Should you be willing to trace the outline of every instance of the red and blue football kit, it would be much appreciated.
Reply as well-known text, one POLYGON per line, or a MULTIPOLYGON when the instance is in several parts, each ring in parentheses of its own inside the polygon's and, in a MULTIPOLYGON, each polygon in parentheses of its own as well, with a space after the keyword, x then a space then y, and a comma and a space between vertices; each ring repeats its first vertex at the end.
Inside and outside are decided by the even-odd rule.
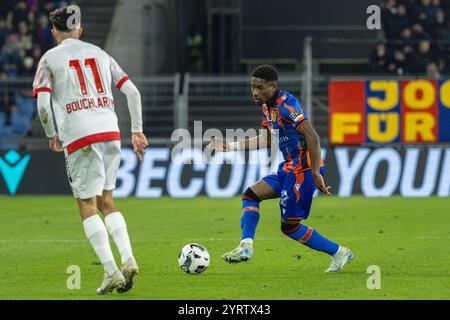
MULTIPOLYGON (((262 126, 271 130, 273 138, 278 136, 279 148, 283 155, 284 161, 279 165, 278 172, 264 177, 263 180, 270 185, 273 189, 280 197, 280 207, 282 217, 286 219, 307 219, 309 214, 314 193, 316 189, 314 181, 310 169, 310 158, 305 139, 296 130, 301 126, 309 119, 297 98, 288 92, 284 91, 277 91, 277 92, 269 105, 263 104, 262 107, 263 117, 262 126), (278 135, 276 135, 274 130, 278 131, 278 135)), ((321 163, 321 173, 323 173, 323 163, 321 163)))
MULTIPOLYGON (((280 198, 281 222, 281 229, 287 236, 315 250, 326 252, 330 255, 335 255, 339 249, 339 245, 329 240, 310 227, 300 222, 307 219, 310 213, 313 196, 316 189, 315 182, 310 169, 311 167, 308 147, 304 138, 296 130, 307 121, 308 117, 300 103, 294 96, 287 92, 278 90, 268 104, 263 104, 263 117, 262 126, 271 130, 272 140, 278 138, 279 147, 285 160, 278 166, 278 171, 263 178, 280 198)), ((259 206, 260 200, 250 187, 243 193, 242 202, 243 215, 241 219, 242 241, 254 238, 259 218, 259 206)), ((323 162, 319 171, 323 175, 324 169, 323 162)))

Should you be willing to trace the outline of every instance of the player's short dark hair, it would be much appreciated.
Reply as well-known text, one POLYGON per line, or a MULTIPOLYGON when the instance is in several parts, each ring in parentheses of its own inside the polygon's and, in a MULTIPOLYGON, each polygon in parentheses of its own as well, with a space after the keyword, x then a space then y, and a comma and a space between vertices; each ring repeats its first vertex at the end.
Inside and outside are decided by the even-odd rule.
POLYGON ((69 27, 67 22, 68 22, 69 17, 73 16, 73 12, 68 12, 68 10, 70 6, 66 6, 61 8, 60 8, 53 11, 49 13, 50 22, 52 23, 53 27, 59 31, 68 32, 72 31, 69 27))
POLYGON ((269 65, 260 65, 254 69, 252 73, 252 77, 263 79, 267 81, 277 81, 278 79, 278 74, 277 70, 273 67, 269 65))

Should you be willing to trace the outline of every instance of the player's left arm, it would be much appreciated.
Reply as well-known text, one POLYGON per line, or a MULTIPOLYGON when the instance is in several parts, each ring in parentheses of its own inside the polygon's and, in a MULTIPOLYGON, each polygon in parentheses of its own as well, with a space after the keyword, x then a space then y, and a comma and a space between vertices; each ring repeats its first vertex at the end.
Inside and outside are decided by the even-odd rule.
POLYGON ((311 124, 299 101, 293 98, 289 98, 281 107, 280 110, 281 114, 285 120, 293 126, 300 135, 304 137, 309 152, 311 165, 311 172, 314 178, 316 187, 322 192, 330 195, 329 191, 330 187, 325 184, 323 177, 320 173, 321 159, 321 149, 319 136, 311 124))
POLYGON ((302 136, 303 136, 307 145, 310 157, 311 167, 311 172, 313 176, 315 183, 316 187, 322 192, 328 195, 330 195, 329 189, 332 187, 326 186, 323 177, 320 173, 321 157, 321 151, 320 140, 319 136, 311 124, 308 120, 304 120, 301 124, 296 127, 297 132, 302 136))
POLYGON ((139 160, 141 161, 146 147, 148 146, 148 142, 143 130, 141 96, 139 91, 132 81, 131 81, 123 70, 111 56, 109 56, 110 60, 110 69, 113 80, 119 90, 126 95, 127 101, 127 105, 129 110, 131 121, 132 143, 134 152, 137 154, 139 160))

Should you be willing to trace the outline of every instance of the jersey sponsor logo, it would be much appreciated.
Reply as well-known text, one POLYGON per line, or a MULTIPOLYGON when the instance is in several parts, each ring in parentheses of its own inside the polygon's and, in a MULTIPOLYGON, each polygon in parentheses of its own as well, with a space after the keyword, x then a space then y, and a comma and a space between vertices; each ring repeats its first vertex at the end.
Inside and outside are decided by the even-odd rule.
POLYGON ((292 112, 289 116, 294 122, 297 122, 304 118, 304 117, 302 113, 298 111, 296 111, 292 112))
POLYGON ((15 151, 11 150, 3 157, 5 158, 0 158, 0 171, 2 175, 8 189, 9 193, 13 195, 15 194, 22 179, 31 157, 29 154, 28 154, 21 158, 19 154, 15 151))

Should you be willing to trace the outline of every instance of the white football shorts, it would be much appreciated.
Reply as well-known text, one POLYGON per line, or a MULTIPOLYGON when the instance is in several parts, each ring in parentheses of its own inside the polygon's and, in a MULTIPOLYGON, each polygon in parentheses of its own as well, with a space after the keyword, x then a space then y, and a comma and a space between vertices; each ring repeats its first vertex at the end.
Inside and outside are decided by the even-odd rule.
POLYGON ((69 182, 75 198, 86 199, 96 196, 101 196, 104 190, 113 190, 116 185, 116 178, 121 159, 121 143, 119 140, 102 142, 89 145, 70 154, 65 151, 66 159, 66 166, 69 182))

